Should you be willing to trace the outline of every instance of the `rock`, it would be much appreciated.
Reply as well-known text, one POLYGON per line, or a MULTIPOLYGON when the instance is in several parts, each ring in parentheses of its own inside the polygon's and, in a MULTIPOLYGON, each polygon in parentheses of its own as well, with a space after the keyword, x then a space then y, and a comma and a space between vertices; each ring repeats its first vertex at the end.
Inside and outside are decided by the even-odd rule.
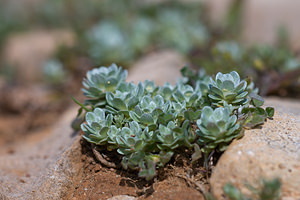
MULTIPOLYGON (((45 133, 39 133, 31 135, 16 144, 13 153, 0 156, 0 198, 5 197, 8 199, 61 199, 63 196, 66 189, 61 189, 69 186, 71 178, 74 173, 72 163, 80 163, 75 159, 80 159, 79 141, 79 137, 73 137, 73 131, 70 126, 71 120, 76 116, 77 108, 72 108, 64 113, 51 130, 44 130, 45 133)), ((6 148, 2 144, 0 148, 6 148)))
POLYGON ((218 26, 223 24, 229 8, 233 0, 204 0, 204 2, 208 11, 207 13, 208 13, 209 20, 211 21, 213 25, 218 25, 218 26))
MULTIPOLYGON (((269 179, 278 177, 282 182, 282 195, 283 199, 300 199, 300 122, 299 115, 290 115, 276 110, 276 112, 273 120, 269 120, 260 128, 245 131, 245 136, 241 139, 233 142, 221 157, 213 171, 210 181, 213 194, 219 199, 222 199, 223 192, 222 188, 228 182, 233 184, 243 191, 245 194, 249 194, 249 190, 246 189, 245 183, 250 183, 253 187, 258 187, 259 182, 262 178, 269 179)), ((291 106, 281 99, 281 108, 278 110, 283 110, 287 112, 296 106, 290 107, 291 106)), ((266 101, 268 105, 276 105, 279 101, 271 100, 270 102, 266 101)))
POLYGON ((54 92, 49 90, 48 88, 38 85, 34 85, 26 86, 22 85, 17 87, 13 87, 9 85, 6 84, 6 85, 2 87, 0 85, 0 92, 3 96, 0 100, 0 110, 1 112, 5 111, 17 113, 21 113, 27 111, 27 110, 31 111, 39 109, 43 106, 49 106, 53 100, 52 98, 51 100, 51 95, 53 96, 54 92), (32 91, 29 94, 28 91, 32 91))
POLYGON ((28 198, 31 199, 46 200, 50 200, 54 199, 57 200, 61 199, 65 199, 69 189, 73 184, 73 178, 79 173, 81 169, 77 166, 80 165, 81 159, 81 153, 80 136, 77 136, 74 141, 72 145, 61 154, 60 153, 59 158, 55 163, 51 163, 50 167, 45 170, 48 173, 44 173, 37 181, 34 186, 34 190, 27 192, 28 198))
MULTIPOLYGON (((248 0, 244 1, 242 17, 242 28, 241 33, 242 41, 249 45, 265 43, 268 44, 275 44, 278 37, 278 32, 280 28, 284 28, 287 32, 289 37, 291 48, 295 50, 299 50, 300 46, 299 33, 300 35, 300 27, 296 19, 300 18, 299 6, 300 8, 300 2, 292 0, 248 0)), ((216 25, 220 25, 224 24, 224 20, 227 13, 233 0, 204 0, 209 10, 209 16, 211 21, 216 25)))
POLYGON ((300 28, 299 24, 296 19, 300 18, 299 6, 300 8, 300 2, 292 0, 252 0, 248 1, 245 1, 245 5, 242 36, 244 41, 245 41, 249 44, 256 43, 263 43, 274 44, 278 36, 278 32, 280 28, 284 28, 287 32, 290 40, 291 47, 295 50, 299 50, 300 46, 299 33, 300 35, 300 28))
POLYGON ((16 34, 9 37, 4 47, 4 54, 5 62, 8 66, 13 68, 13 70, 16 74, 15 79, 22 83, 26 83, 41 80, 42 76, 42 67, 45 61, 51 57, 59 47, 64 46, 72 46, 75 42, 75 35, 71 31, 67 30, 34 30, 29 32, 16 34))
MULTIPOLYGON (((142 0, 142 2, 146 4, 151 4, 149 5, 153 4, 156 4, 168 2, 170 0, 142 0)), ((199 0, 179 0, 180 3, 199 3, 199 0)))
POLYGON ((295 115, 300 116, 300 104, 298 99, 284 99, 277 97, 271 97, 273 98, 268 97, 266 102, 265 104, 266 106, 270 106, 274 107, 278 111, 281 113, 287 113, 290 115, 295 115))
POLYGON ((119 196, 115 196, 111 198, 110 198, 106 200, 136 200, 137 198, 131 196, 125 195, 117 195, 119 196))
POLYGON ((135 81, 133 82, 143 81, 147 79, 150 80, 154 80, 157 85, 162 85, 166 82, 170 82, 170 83, 174 84, 181 75, 180 70, 186 63, 185 59, 180 54, 173 51, 162 51, 150 54, 136 62, 129 70, 129 76, 127 81, 135 81))

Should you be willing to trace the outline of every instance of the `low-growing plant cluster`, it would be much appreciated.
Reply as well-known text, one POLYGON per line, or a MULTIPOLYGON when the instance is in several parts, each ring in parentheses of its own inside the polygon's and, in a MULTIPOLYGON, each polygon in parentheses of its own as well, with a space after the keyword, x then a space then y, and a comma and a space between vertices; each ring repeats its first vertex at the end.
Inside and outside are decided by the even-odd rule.
MULTIPOLYGON (((249 128, 264 123, 267 117, 272 117, 275 111, 271 108, 262 109, 263 99, 258 95, 253 83, 241 80, 239 74, 234 71, 227 74, 218 73, 215 78, 200 73, 194 87, 189 84, 190 80, 187 76, 180 80, 175 86, 167 83, 163 86, 158 86, 152 81, 140 82, 136 84, 126 81, 127 71, 113 64, 109 67, 100 67, 87 72, 87 75, 83 82, 83 92, 88 99, 82 104, 75 100, 81 106, 79 114, 85 109, 85 120, 81 125, 81 129, 84 133, 83 138, 94 145, 104 147, 109 151, 115 151, 122 156, 122 165, 124 169, 139 170, 139 176, 149 180, 156 176, 156 168, 162 167, 169 162, 176 150, 185 149, 193 149, 194 153, 190 156, 193 162, 197 161, 203 154, 207 166, 208 157, 216 151, 223 152, 232 140, 242 136, 244 127, 249 128)), ((192 72, 185 68, 182 75, 186 75, 192 72)))
MULTIPOLYGON (((261 179, 260 183, 258 188, 252 186, 252 185, 248 184, 244 185, 247 187, 251 194, 251 196, 247 196, 242 193, 238 188, 228 182, 223 188, 225 194, 228 199, 233 200, 250 200, 254 199, 259 200, 279 200, 281 196, 281 183, 280 179, 276 178, 273 179, 268 180, 264 179, 261 179)), ((209 193, 207 194, 206 195, 206 200, 217 200, 209 193)))
POLYGON ((230 71, 233 70, 237 70, 239 74, 249 75, 254 79, 261 91, 261 94, 266 95, 275 95, 284 96, 299 93, 300 79, 300 62, 294 54, 285 47, 273 47, 265 45, 247 47, 247 48, 234 41, 220 41, 204 51, 200 55, 196 55, 193 62, 199 64, 202 68, 206 69, 208 73, 215 73, 220 70, 230 71))

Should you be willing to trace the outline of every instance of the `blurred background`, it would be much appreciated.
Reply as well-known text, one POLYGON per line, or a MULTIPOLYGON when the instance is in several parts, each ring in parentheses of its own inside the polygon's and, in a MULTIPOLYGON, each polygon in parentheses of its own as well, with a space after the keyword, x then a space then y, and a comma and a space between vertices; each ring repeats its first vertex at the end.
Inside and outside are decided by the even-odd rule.
POLYGON ((168 81, 174 80, 172 69, 177 76, 181 67, 185 64, 196 70, 204 70, 209 74, 214 74, 219 71, 224 72, 236 70, 244 77, 252 77, 263 96, 279 96, 300 99, 300 25, 298 21, 300 17, 300 1, 286 0, 146 0, 0 0, 0 145, 14 142, 29 134, 37 133, 54 123, 58 116, 73 104, 70 95, 81 98, 81 81, 87 70, 97 66, 107 66, 114 62, 130 70, 136 76, 131 80, 155 79, 159 76, 168 81))

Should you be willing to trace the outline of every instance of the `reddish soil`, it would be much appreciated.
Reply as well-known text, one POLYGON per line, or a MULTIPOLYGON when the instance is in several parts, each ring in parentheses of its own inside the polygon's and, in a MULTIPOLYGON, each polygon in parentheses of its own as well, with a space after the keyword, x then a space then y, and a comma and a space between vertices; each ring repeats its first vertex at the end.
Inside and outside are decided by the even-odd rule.
POLYGON ((82 140, 81 142, 82 146, 81 163, 79 163, 77 167, 81 169, 79 174, 73 179, 73 186, 69 191, 65 199, 88 199, 92 200, 105 199, 120 195, 128 195, 136 197, 139 199, 167 199, 173 200, 192 199, 198 200, 204 199, 200 187, 204 190, 208 191, 208 187, 202 167, 198 166, 197 164, 192 166, 189 163, 189 158, 179 156, 164 168, 159 170, 158 175, 153 181, 148 182, 143 179, 137 177, 137 172, 127 171, 104 167, 96 161, 88 144, 82 140))

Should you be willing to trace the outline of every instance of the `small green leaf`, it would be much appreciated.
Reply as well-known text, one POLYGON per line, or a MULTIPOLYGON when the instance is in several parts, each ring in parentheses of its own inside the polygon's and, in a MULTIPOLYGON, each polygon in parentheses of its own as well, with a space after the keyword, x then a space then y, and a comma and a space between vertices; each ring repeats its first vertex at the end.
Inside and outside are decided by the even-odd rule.
POLYGON ((194 153, 192 155, 192 163, 196 161, 202 157, 202 153, 200 148, 198 144, 195 143, 194 146, 194 153))
POLYGON ((151 114, 145 113, 144 115, 143 113, 140 119, 140 123, 141 122, 144 124, 153 124, 154 122, 154 120, 151 114))
POLYGON ((266 110, 268 117, 271 118, 274 116, 274 108, 272 107, 267 107, 266 110))
POLYGON ((264 103, 264 101, 262 97, 258 95, 253 92, 251 93, 249 94, 251 95, 249 95, 251 99, 254 106, 259 107, 263 105, 264 103))
POLYGON ((254 113, 245 121, 247 122, 244 126, 248 128, 253 128, 264 123, 265 121, 265 116, 260 115, 256 113, 254 113))
POLYGON ((114 98, 112 102, 111 100, 111 106, 117 109, 122 111, 123 110, 127 110, 127 106, 126 105, 122 100, 118 98, 114 98))
POLYGON ((87 108, 77 100, 73 97, 71 95, 71 97, 76 104, 77 104, 86 111, 89 112, 91 112, 91 110, 87 108))
POLYGON ((223 189, 225 193, 230 199, 231 200, 246 200, 245 196, 234 186, 231 184, 227 183, 224 187, 223 189))

